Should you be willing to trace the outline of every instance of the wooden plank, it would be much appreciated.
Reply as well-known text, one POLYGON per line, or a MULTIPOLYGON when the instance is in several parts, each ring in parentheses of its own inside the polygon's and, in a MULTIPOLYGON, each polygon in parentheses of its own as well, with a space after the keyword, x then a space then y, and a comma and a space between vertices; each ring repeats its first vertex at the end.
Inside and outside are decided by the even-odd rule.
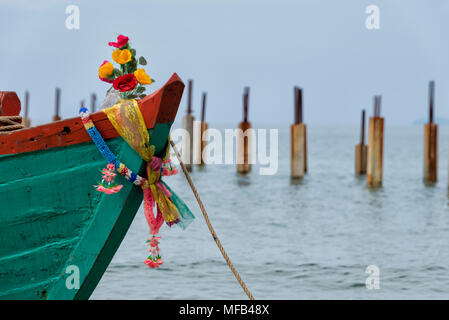
MULTIPOLYGON (((90 141, 90 137, 86 131, 79 117, 76 117, 31 128, 19 130, 0 136, 0 155, 13 154, 27 152, 71 145, 80 143, 90 141)), ((184 86, 182 81, 177 74, 174 74, 163 87, 139 101, 139 107, 144 117, 147 128, 153 128, 156 123, 166 123, 173 122, 177 112, 184 86)), ((97 128, 105 140, 119 136, 109 121, 104 113, 102 111, 91 114, 91 116, 97 128)))

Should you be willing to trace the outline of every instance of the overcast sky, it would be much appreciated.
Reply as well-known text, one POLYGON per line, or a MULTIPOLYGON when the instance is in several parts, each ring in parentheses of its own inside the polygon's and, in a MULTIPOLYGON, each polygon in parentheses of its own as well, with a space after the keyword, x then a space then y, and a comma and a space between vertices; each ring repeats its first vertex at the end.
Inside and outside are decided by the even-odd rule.
MULTIPOLYGON (((89 101, 90 93, 95 92, 101 99, 109 86, 98 79, 98 66, 106 59, 111 60, 111 48, 106 44, 120 34, 129 36, 138 54, 146 57, 149 63, 147 72, 158 81, 151 89, 159 88, 175 71, 185 80, 194 79, 194 111, 198 118, 202 91, 208 92, 207 121, 211 124, 236 123, 241 120, 243 86, 250 86, 250 119, 255 125, 272 124, 290 124, 293 119, 293 86, 298 85, 304 88, 305 122, 311 124, 328 124, 359 123, 360 110, 365 107, 371 115, 373 94, 383 94, 382 112, 388 124, 409 124, 418 118, 425 118, 427 113, 427 88, 429 80, 436 80, 436 116, 449 118, 449 1, 445 0, 317 0, 297 1, 275 0, 178 1, 170 0, 130 1, 42 1, 0 0, 0 90, 15 90, 22 100, 25 90, 30 90, 30 113, 33 124, 47 122, 52 118, 54 106, 54 87, 62 87, 62 117, 76 116, 80 100, 89 101), (369 30, 365 27, 366 7, 372 4, 380 7, 380 30, 369 30), (72 3, 80 7, 80 30, 67 30, 65 8, 72 3)), ((177 120, 185 113, 187 99, 184 94, 177 120)))

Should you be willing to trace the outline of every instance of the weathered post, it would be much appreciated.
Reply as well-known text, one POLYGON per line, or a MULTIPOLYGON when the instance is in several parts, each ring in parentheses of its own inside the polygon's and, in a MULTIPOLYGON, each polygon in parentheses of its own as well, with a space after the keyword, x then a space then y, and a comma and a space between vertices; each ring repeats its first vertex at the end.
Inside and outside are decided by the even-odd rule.
POLYGON ((367 166, 367 147, 365 144, 365 110, 362 110, 361 125, 361 131, 360 140, 359 144, 356 145, 355 150, 355 175, 358 176, 364 174, 366 174, 367 166))
POLYGON ((307 171, 307 147, 306 126, 303 122, 303 108, 302 89, 294 86, 294 123, 291 127, 291 178, 302 178, 307 171))
POLYGON ((424 182, 437 182, 438 146, 438 125, 434 121, 434 81, 429 82, 429 121, 424 127, 424 182))
POLYGON ((200 165, 204 165, 205 162, 203 156, 203 150, 205 149, 207 140, 206 133, 207 127, 207 123, 205 122, 205 118, 206 100, 207 94, 203 92, 202 99, 202 103, 201 120, 198 124, 197 131, 198 132, 196 144, 197 145, 196 154, 196 164, 200 165))
POLYGON ((96 110, 96 98, 97 98, 95 93, 92 93, 91 96, 91 113, 94 113, 96 110))
POLYGON ((249 93, 249 87, 245 87, 243 97, 243 120, 238 127, 241 130, 238 130, 237 142, 237 172, 241 174, 247 174, 251 169, 250 159, 251 159, 250 149, 251 145, 251 125, 248 119, 249 93))
POLYGON ((374 96, 374 116, 370 118, 369 129, 368 151, 367 158, 367 187, 379 187, 382 185, 383 165, 383 145, 384 123, 384 118, 380 117, 381 96, 374 96))
POLYGON ((60 88, 56 88, 55 95, 55 114, 53 118, 53 121, 57 121, 61 120, 61 117, 59 116, 60 106, 60 88))
POLYGON ((8 91, 0 91, 0 116, 17 116, 20 114, 21 108, 21 104, 20 100, 17 95, 16 92, 8 91))
POLYGON ((22 117, 19 115, 21 110, 21 104, 20 100, 15 92, 9 91, 0 91, 0 135, 4 134, 9 131, 20 129, 24 127, 22 123, 22 117))
POLYGON ((29 117, 29 93, 27 90, 25 93, 25 108, 24 112, 23 125, 28 128, 31 124, 31 121, 29 117))
POLYGON ((187 114, 183 118, 183 125, 184 133, 182 139, 182 159, 188 171, 192 171, 193 153, 193 127, 194 117, 191 115, 192 111, 192 92, 193 80, 188 80, 188 95, 187 114))

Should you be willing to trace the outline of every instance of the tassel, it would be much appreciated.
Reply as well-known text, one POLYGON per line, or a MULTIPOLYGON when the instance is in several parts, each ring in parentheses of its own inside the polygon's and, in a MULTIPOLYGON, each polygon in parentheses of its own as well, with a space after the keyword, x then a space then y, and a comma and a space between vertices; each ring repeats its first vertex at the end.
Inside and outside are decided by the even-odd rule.
POLYGON ((97 191, 102 192, 108 194, 113 194, 119 192, 123 186, 124 185, 118 185, 114 183, 114 179, 116 175, 116 173, 114 173, 115 168, 115 164, 109 163, 106 168, 105 168, 101 171, 102 173, 102 181, 98 183, 100 184, 93 186, 95 187, 97 191), (106 181, 107 185, 105 183, 106 181))
POLYGON ((145 264, 149 266, 151 268, 158 268, 162 263, 163 265, 163 261, 160 255, 160 250, 158 246, 159 245, 159 241, 162 237, 156 237, 154 234, 151 239, 147 240, 147 243, 149 243, 150 248, 149 250, 150 254, 146 260, 145 259, 145 264))
POLYGON ((145 259, 145 264, 152 268, 156 268, 160 266, 163 262, 163 261, 160 255, 159 242, 161 238, 156 236, 160 228, 164 222, 164 219, 161 212, 157 206, 156 218, 154 215, 153 210, 156 205, 151 189, 147 187, 143 189, 144 197, 144 211, 148 224, 150 228, 150 233, 152 234, 152 238, 147 240, 150 246, 150 254, 146 260, 145 259))

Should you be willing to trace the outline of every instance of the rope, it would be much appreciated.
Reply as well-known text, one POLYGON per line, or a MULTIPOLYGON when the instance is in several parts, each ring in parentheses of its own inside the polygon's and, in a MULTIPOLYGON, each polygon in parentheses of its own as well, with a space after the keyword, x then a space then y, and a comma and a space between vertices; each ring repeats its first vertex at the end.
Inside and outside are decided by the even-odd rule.
POLYGON ((171 139, 170 143, 173 148, 178 159, 180 163, 182 169, 193 192, 198 203, 210 232, 219 249, 231 270, 244 291, 251 301, 255 299, 242 279, 230 260, 212 226, 207 213, 203 204, 192 181, 188 172, 175 145, 171 139))
POLYGON ((0 124, 5 124, 7 125, 0 126, 0 134, 4 134, 8 133, 4 131, 10 131, 25 128, 25 126, 17 121, 19 121, 23 120, 21 116, 0 116, 0 124))

